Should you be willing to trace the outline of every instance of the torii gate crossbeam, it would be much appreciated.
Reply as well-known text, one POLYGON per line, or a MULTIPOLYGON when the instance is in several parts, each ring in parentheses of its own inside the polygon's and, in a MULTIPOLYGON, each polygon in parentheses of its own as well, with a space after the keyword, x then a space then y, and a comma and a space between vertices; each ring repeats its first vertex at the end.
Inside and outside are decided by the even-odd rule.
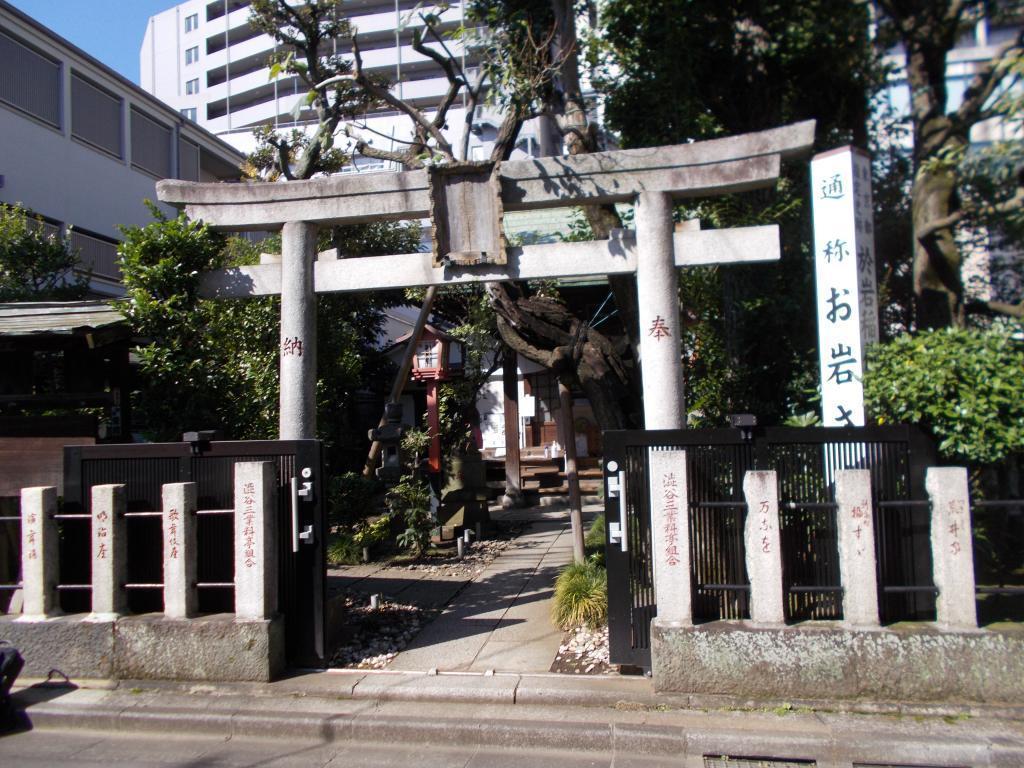
POLYGON ((365 175, 337 175, 317 180, 245 184, 212 184, 166 180, 156 185, 160 201, 185 207, 186 214, 219 230, 282 229, 282 263, 222 271, 206 277, 203 288, 207 295, 223 298, 281 293, 281 439, 315 438, 315 292, 553 277, 575 274, 636 274, 641 328, 640 348, 646 428, 682 428, 684 419, 675 267, 698 263, 738 263, 778 258, 778 230, 774 227, 680 233, 673 232, 672 207, 676 199, 734 193, 772 186, 779 175, 781 161, 810 151, 815 125, 810 121, 762 132, 683 145, 507 162, 498 168, 502 205, 506 211, 632 201, 636 207, 636 237, 624 232, 606 241, 508 249, 507 265, 433 266, 428 255, 418 254, 316 261, 316 233, 320 226, 424 217, 430 214, 429 178, 426 171, 365 175))

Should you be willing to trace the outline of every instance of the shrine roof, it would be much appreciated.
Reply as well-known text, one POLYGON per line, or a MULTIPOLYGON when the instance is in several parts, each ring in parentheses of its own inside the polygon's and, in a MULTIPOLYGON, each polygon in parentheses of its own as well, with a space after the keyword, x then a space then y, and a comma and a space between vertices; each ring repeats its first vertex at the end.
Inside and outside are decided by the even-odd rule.
POLYGON ((103 328, 121 325, 127 326, 126 318, 106 301, 97 300, 79 301, 25 302, 0 303, 0 336, 58 335, 78 335, 103 328))
MULTIPOLYGON (((432 324, 426 323, 424 326, 424 331, 423 336, 431 335, 442 340, 453 342, 462 343, 461 340, 432 324)), ((397 338, 392 346, 404 343, 408 341, 412 335, 412 330, 397 338)))

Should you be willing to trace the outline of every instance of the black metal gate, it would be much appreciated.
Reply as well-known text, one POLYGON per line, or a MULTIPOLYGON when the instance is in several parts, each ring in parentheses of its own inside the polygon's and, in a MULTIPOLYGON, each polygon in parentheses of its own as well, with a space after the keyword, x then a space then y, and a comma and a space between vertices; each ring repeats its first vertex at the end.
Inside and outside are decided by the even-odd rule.
POLYGON ((879 570, 880 611, 884 622, 934 617, 928 510, 919 501, 925 499, 924 472, 935 461, 931 443, 916 427, 897 426, 860 428, 791 428, 609 431, 604 433, 604 462, 610 646, 611 662, 647 668, 650 664, 649 629, 655 610, 648 476, 649 448, 686 449, 687 455, 694 621, 749 618, 749 581, 746 572, 743 536, 746 511, 742 485, 746 470, 774 470, 778 473, 786 619, 791 622, 809 619, 840 619, 842 608, 837 556, 833 474, 837 469, 869 469, 872 474, 879 570), (611 542, 611 527, 623 524, 626 546, 611 542))
MULTIPOLYGON (((322 503, 325 495, 321 442, 315 440, 247 441, 79 446, 64 449, 64 506, 61 524, 61 585, 82 585, 90 583, 88 519, 71 516, 88 512, 91 486, 111 483, 126 484, 127 515, 129 611, 138 613, 162 610, 161 486, 166 483, 193 482, 197 484, 197 523, 199 610, 205 614, 234 611, 233 505, 233 466, 240 461, 273 461, 277 467, 277 496, 276 525, 279 562, 279 610, 285 621, 287 660, 291 666, 324 668, 327 663, 324 638, 325 520, 322 503), (301 537, 298 551, 293 551, 293 530, 312 533, 301 537), (306 483, 312 483, 312 493, 295 494, 306 483)), ((67 612, 88 611, 88 591, 71 589, 61 592, 61 608, 67 612)))

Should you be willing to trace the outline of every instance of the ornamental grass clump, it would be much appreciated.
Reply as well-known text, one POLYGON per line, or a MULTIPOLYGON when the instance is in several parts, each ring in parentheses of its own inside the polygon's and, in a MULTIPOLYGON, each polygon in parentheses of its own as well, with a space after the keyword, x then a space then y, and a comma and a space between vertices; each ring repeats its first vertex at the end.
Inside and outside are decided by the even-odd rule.
POLYGON ((603 625, 607 618, 607 575, 605 569, 589 561, 568 565, 558 576, 555 586, 555 595, 552 610, 552 619, 559 628, 567 630, 584 625, 593 628, 603 625))

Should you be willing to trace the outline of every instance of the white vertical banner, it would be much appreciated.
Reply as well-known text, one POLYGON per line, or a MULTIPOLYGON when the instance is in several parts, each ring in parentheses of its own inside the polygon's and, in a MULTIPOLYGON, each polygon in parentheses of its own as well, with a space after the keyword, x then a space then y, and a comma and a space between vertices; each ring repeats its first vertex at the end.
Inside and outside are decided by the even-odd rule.
POLYGON ((825 426, 864 426, 864 413, 862 378, 865 346, 878 341, 878 319, 871 183, 871 160, 867 152, 851 147, 845 147, 816 155, 811 163, 816 289, 822 407, 822 421, 825 426))

